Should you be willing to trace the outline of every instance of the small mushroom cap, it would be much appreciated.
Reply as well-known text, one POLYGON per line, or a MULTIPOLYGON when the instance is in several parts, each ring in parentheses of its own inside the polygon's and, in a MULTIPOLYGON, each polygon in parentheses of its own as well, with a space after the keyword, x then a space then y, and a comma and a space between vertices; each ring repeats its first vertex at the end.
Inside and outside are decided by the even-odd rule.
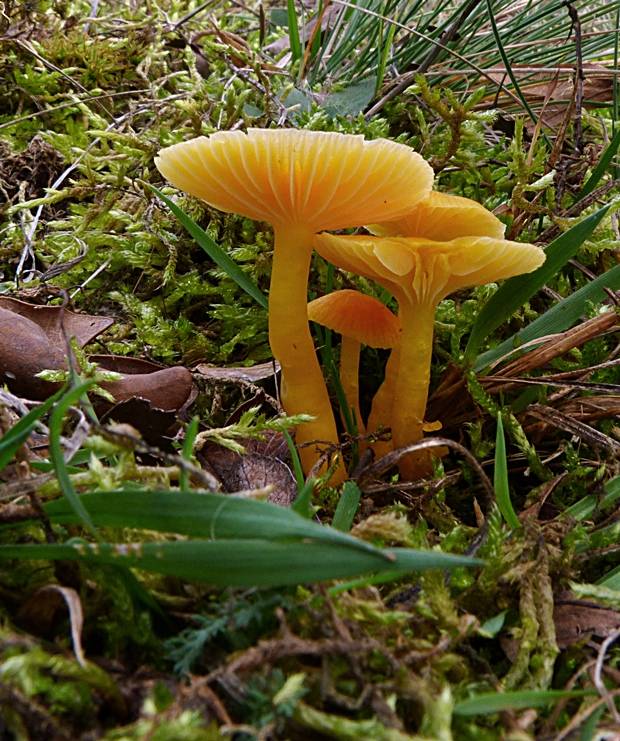
POLYGON ((466 236, 484 236, 500 239, 504 236, 505 226, 494 214, 475 201, 458 196, 432 191, 425 199, 421 201, 404 217, 368 226, 369 231, 378 236, 404 236, 421 237, 437 241, 447 241, 466 236))
POLYGON ((345 289, 318 298, 308 303, 308 318, 344 336, 352 338, 362 344, 378 348, 392 348, 398 343, 400 332, 400 320, 383 303, 372 297, 354 290, 345 289))
POLYGON ((162 175, 177 187, 199 198, 222 211, 236 213, 273 224, 307 224, 315 231, 356 226, 369 222, 402 217, 432 189, 433 171, 420 155, 407 146, 383 139, 366 141, 363 136, 289 129, 249 129, 247 134, 240 131, 218 132, 208 137, 200 137, 162 149, 155 162, 162 175))
POLYGON ((322 234, 314 237, 314 246, 319 254, 342 269, 374 279, 398 297, 405 295, 422 304, 436 303, 458 289, 484 284, 535 270, 545 261, 544 251, 534 245, 484 237, 463 237, 445 242, 436 242, 426 239, 403 237, 346 236, 322 234))

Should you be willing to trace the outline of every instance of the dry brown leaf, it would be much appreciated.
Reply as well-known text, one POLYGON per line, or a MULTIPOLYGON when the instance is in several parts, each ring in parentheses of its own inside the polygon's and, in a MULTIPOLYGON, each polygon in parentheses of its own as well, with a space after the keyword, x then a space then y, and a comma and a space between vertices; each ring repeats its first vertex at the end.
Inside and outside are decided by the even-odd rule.
POLYGON ((194 371, 204 378, 208 380, 236 383, 258 383, 271 378, 280 371, 279 363, 270 361, 265 363, 259 364, 249 367, 218 367, 205 364, 201 364, 195 367, 194 371))
POLYGON ((280 433, 272 433, 263 441, 252 440, 240 441, 247 451, 242 455, 212 443, 205 445, 199 456, 210 470, 221 482, 224 489, 230 493, 243 490, 259 489, 270 485, 275 487, 269 497, 270 502, 288 507, 295 499, 297 492, 295 478, 288 464, 288 447, 284 438, 280 433))
POLYGON ((158 410, 169 411, 179 410, 189 399, 193 388, 192 376, 189 370, 181 366, 167 368, 145 360, 109 355, 93 355, 89 359, 101 368, 124 374, 125 378, 116 381, 100 384, 114 396, 117 403, 135 398, 145 399, 158 410))
POLYGON ((58 306, 44 306, 31 304, 9 297, 0 297, 0 307, 23 317, 33 322, 41 328, 54 348, 66 348, 66 343, 63 331, 63 324, 68 338, 75 337, 80 347, 85 346, 114 323, 114 319, 109 317, 78 314, 58 306))
POLYGON ((44 634, 48 632, 57 618, 59 610, 66 608, 69 613, 72 643, 77 662, 82 666, 86 666, 86 660, 82 649, 81 638, 83 626, 83 611, 79 595, 74 589, 55 584, 51 584, 37 590, 26 602, 22 607, 19 614, 20 620, 31 626, 34 631, 39 634, 44 634))
POLYGON ((601 638, 607 637, 620 627, 620 612, 589 602, 582 601, 571 598, 565 599, 561 596, 556 601, 554 609, 554 619, 556 630, 556 636, 559 648, 564 648, 592 635, 601 638))

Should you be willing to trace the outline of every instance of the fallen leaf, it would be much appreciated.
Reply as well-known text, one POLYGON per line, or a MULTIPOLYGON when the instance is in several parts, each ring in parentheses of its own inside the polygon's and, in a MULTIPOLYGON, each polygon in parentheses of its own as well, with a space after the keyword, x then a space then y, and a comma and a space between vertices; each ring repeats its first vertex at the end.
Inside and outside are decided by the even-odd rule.
POLYGON ((605 638, 620 628, 620 612, 589 602, 582 601, 572 598, 560 598, 556 600, 554 611, 554 619, 556 630, 556 637, 559 648, 564 648, 592 635, 601 638, 605 638))
POLYGON ((247 452, 241 455, 213 443, 207 444, 198 456, 205 462, 207 468, 221 481, 224 490, 231 493, 243 490, 263 488, 270 485, 275 487, 269 497, 270 502, 284 506, 290 506, 297 494, 295 478, 288 464, 288 447, 282 433, 271 433, 264 441, 250 440, 239 440, 247 452))
POLYGON ((33 322, 41 328, 53 346, 59 348, 66 348, 66 343, 63 328, 64 327, 68 337, 75 337, 80 347, 85 346, 114 323, 114 319, 109 317, 78 314, 62 307, 35 305, 9 297, 0 297, 0 308, 5 309, 21 316, 33 322))
POLYGON ((20 609, 19 618, 33 629, 39 635, 48 633, 51 629, 57 618, 60 609, 66 608, 69 613, 72 643, 75 655, 79 664, 84 667, 87 663, 82 648, 81 639, 83 624, 83 611, 79 595, 74 589, 55 584, 51 584, 37 590, 20 609))
POLYGON ((53 393, 57 385, 36 378, 36 374, 46 369, 56 369, 64 367, 64 355, 58 347, 54 347, 41 327, 26 317, 12 312, 4 308, 0 308, 0 384, 6 384, 11 392, 19 396, 36 400, 43 400, 53 393))
POLYGON ((188 401, 193 389, 192 375, 188 369, 181 366, 165 367, 143 360, 110 355, 93 355, 89 359, 101 368, 124 374, 125 378, 116 381, 100 384, 114 396, 117 403, 134 398, 145 399, 156 409, 166 411, 177 411, 188 401))
POLYGON ((194 371, 204 378, 208 380, 236 383, 258 383, 262 381, 270 379, 280 372, 280 365, 276 362, 268 362, 248 367, 217 367, 206 364, 201 364, 195 367, 194 371))

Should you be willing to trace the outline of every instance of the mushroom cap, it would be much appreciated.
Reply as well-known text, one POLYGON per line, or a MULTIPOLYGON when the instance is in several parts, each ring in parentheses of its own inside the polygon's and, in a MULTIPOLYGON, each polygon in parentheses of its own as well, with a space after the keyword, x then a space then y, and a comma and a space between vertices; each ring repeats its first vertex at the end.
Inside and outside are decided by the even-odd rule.
POLYGON ((343 236, 322 234, 314 236, 314 247, 321 256, 343 269, 374 279, 393 293, 400 300, 404 295, 421 304, 436 303, 458 289, 484 284, 535 270, 545 261, 544 251, 534 245, 484 237, 461 237, 447 242, 436 242, 426 239, 406 237, 343 236))
POLYGON ((494 214, 475 201, 463 197, 432 191, 425 199, 417 203, 413 209, 403 217, 367 226, 370 232, 379 236, 408 236, 425 238, 438 241, 448 241, 465 236, 482 236, 500 239, 504 236, 505 226, 494 214))
POLYGON ((247 133, 236 131, 217 132, 208 137, 200 137, 162 149, 155 162, 162 175, 174 185, 225 212, 232 212, 276 225, 289 224, 307 224, 315 231, 356 226, 369 222, 402 217, 432 189, 433 171, 421 156, 405 145, 383 139, 366 141, 363 136, 290 129, 249 129, 247 133))
POLYGON ((392 348, 398 343, 400 332, 400 319, 377 299, 354 290, 344 289, 315 299, 308 304, 308 319, 368 346, 379 348, 392 348))

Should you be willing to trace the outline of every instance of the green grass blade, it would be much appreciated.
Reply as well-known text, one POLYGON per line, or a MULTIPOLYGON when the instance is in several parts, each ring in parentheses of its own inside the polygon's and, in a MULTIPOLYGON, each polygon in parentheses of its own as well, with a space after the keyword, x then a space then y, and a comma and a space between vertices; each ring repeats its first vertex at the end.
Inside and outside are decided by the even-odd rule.
MULTIPOLYGON (((491 0, 486 0, 487 10, 493 33, 496 41, 497 47, 505 67, 507 73, 511 81, 517 95, 533 123, 536 125, 538 121, 526 98, 522 92, 503 45, 499 31, 496 23, 491 0)), ((541 134, 551 149, 551 144, 545 132, 541 131, 541 134)))
POLYGON ((542 337, 564 331, 573 325, 587 310, 589 304, 597 304, 608 296, 605 289, 620 290, 620 265, 617 265, 556 304, 522 330, 516 333, 496 347, 478 356, 474 364, 474 370, 479 371, 520 345, 542 337))
POLYGON ((580 200, 592 192, 596 187, 611 165, 620 145, 620 127, 615 133, 608 145, 602 154, 597 164, 594 168, 590 176, 582 188, 577 199, 580 200))
POLYGON ((254 282, 211 238, 201 227, 197 224, 177 205, 154 186, 147 186, 164 202, 197 243, 220 268, 262 307, 266 309, 268 305, 267 299, 260 289, 254 282))
POLYGON ((289 430, 283 430, 282 434, 287 444, 287 447, 291 458, 293 470, 298 491, 298 492, 302 490, 305 484, 305 476, 298 451, 289 430))
POLYGON ((483 694, 456 703, 454 710, 455 715, 467 716, 491 714, 513 709, 523 709, 545 707, 563 698, 581 697, 594 693, 589 691, 575 690, 525 690, 510 692, 502 692, 483 694))
MULTIPOLYGON (((185 435, 182 448, 182 456, 188 463, 192 463, 193 449, 195 440, 198 433, 199 421, 199 417, 194 415, 188 424, 185 431, 185 435)), ((189 474, 185 468, 181 468, 179 476, 179 487, 181 491, 189 491, 190 487, 189 474)))
POLYGON ((78 521, 94 535, 96 531, 94 524, 80 497, 74 489, 64 458, 61 442, 62 425, 66 414, 70 407, 78 402, 96 381, 89 380, 71 389, 56 402, 51 413, 49 423, 49 452, 59 484, 68 504, 78 521))
POLYGON ((300 60, 302 56, 302 48, 300 38, 298 19, 294 0, 287 0, 287 9, 288 25, 289 41, 292 58, 294 62, 300 60))
POLYGON ((506 281, 484 306, 475 322, 465 350, 465 359, 472 362, 479 347, 486 337, 509 318, 520 307, 525 303, 575 255, 579 248, 590 236, 608 211, 609 204, 592 214, 553 241, 546 250, 546 259, 542 266, 532 273, 514 277, 506 281))
POLYGON ((298 491, 296 498, 291 506, 292 511, 307 519, 312 518, 315 513, 312 504, 312 498, 317 481, 313 478, 309 478, 298 491))
POLYGON ((25 442, 32 432, 37 423, 50 409, 60 396, 64 393, 64 389, 62 389, 38 406, 34 408, 24 416, 0 438, 0 472, 10 462, 21 445, 25 442))
POLYGON ((381 45, 378 63, 374 94, 378 95, 382 87, 388 62, 389 59, 394 38, 397 27, 393 24, 389 24, 384 37, 381 41, 381 45))
POLYGON ((366 573, 386 570, 386 563, 390 563, 390 570, 408 572, 476 565, 476 560, 432 551, 417 551, 405 549, 393 549, 386 551, 353 550, 334 543, 299 542, 291 543, 231 539, 214 541, 192 540, 157 543, 90 544, 82 541, 59 545, 34 545, 0 546, 0 559, 86 560, 100 563, 131 567, 184 579, 205 582, 219 586, 282 586, 355 576, 366 573))
POLYGON ((351 528, 356 513, 358 508, 361 496, 361 492, 355 481, 347 481, 343 486, 341 494, 332 521, 332 527, 343 532, 348 532, 351 528))
POLYGON ((596 582, 597 586, 601 586, 613 590, 620 591, 620 566, 618 566, 609 572, 596 582))
POLYGON ((578 741, 592 741, 596 738, 601 738, 597 733, 599 727, 599 723, 607 710, 606 704, 602 704, 595 709, 583 723, 581 729, 578 741))
MULTIPOLYGON (((291 510, 268 503, 226 495, 189 492, 119 490, 106 492, 95 492, 82 495, 81 501, 99 527, 137 528, 165 532, 172 532, 190 537, 283 540, 303 539, 345 545, 351 548, 376 553, 376 549, 368 543, 307 519, 291 510)), ((63 524, 75 524, 79 522, 75 512, 62 498, 45 504, 45 509, 52 522, 63 524)))
POLYGON ((494 486, 498 507, 507 524, 514 530, 520 528, 520 523, 511 501, 509 486, 507 462, 505 439, 501 414, 500 412, 497 417, 497 426, 495 456, 494 467, 494 486))

